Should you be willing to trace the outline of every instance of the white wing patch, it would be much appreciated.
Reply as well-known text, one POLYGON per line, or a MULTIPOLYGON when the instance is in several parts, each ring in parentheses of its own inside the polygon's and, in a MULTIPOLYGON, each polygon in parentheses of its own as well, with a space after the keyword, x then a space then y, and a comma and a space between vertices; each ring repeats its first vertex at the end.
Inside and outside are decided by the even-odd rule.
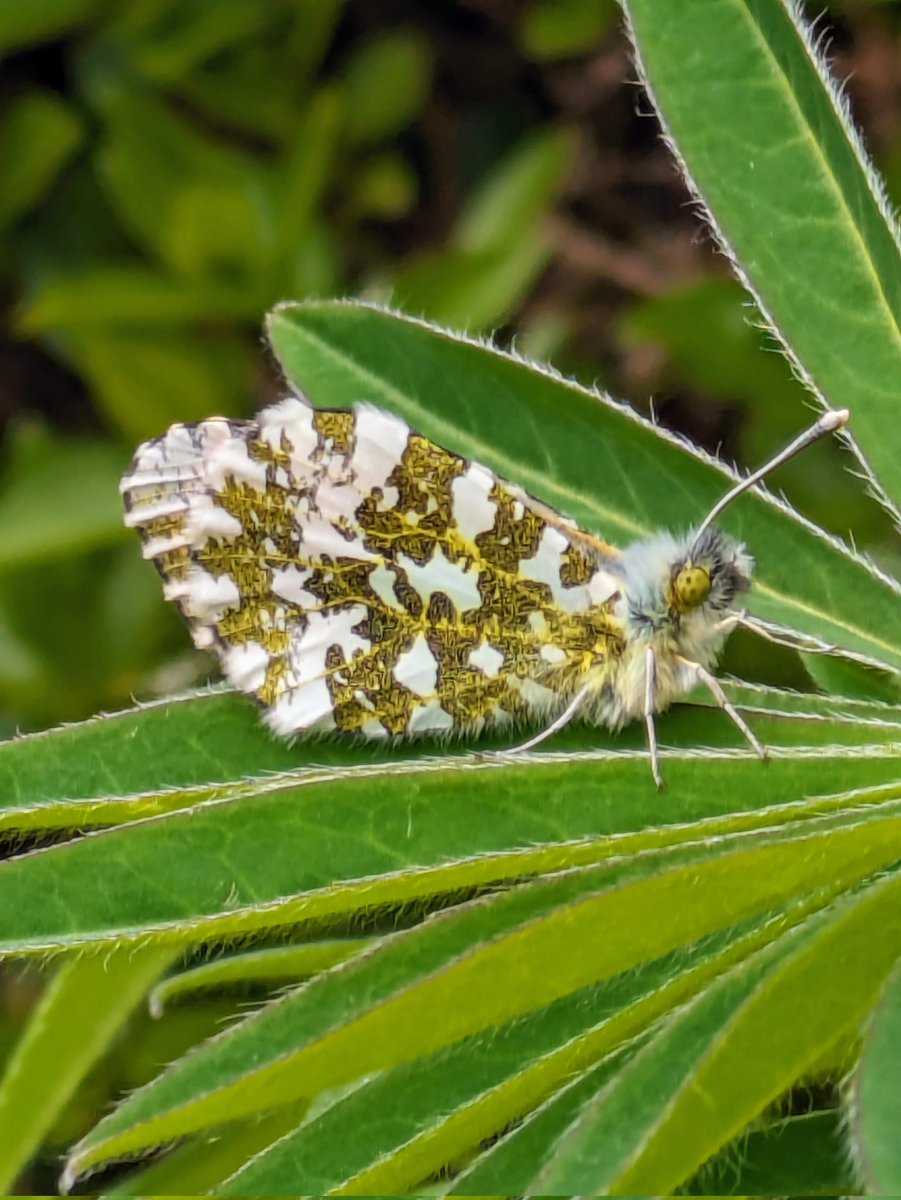
POLYGON ((419 633, 410 648, 401 653, 394 669, 394 676, 397 681, 416 695, 423 698, 433 697, 436 691, 438 674, 438 664, 429 646, 423 633, 419 633))
POLYGON ((496 518, 497 507, 490 494, 496 480, 490 471, 478 464, 470 464, 464 473, 454 479, 451 487, 458 529, 463 537, 472 540, 478 535, 490 531, 496 518))

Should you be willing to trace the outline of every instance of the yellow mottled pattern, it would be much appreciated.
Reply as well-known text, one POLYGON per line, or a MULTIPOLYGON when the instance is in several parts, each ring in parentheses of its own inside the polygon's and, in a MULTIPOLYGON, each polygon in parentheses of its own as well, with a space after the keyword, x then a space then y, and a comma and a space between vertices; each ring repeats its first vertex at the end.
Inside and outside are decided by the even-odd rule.
POLYGON ((348 454, 351 448, 354 430, 354 414, 348 410, 317 410, 313 416, 313 425, 319 436, 319 447, 317 452, 320 456, 324 454, 348 454))
MULTIPOLYGON (((395 678, 397 662, 422 635, 436 665, 434 696, 457 730, 475 729, 527 715, 533 703, 522 693, 523 681, 539 682, 566 702, 589 673, 606 674, 623 650, 623 634, 608 605, 586 606, 574 612, 559 603, 550 584, 523 577, 520 564, 536 555, 548 523, 568 541, 558 569, 561 589, 584 585, 600 565, 596 546, 562 519, 496 480, 488 493, 494 515, 492 526, 468 540, 460 531, 455 512, 453 482, 468 470, 468 462, 413 432, 383 485, 357 497, 352 517, 333 524, 327 552, 309 550, 304 537, 318 519, 317 492, 324 477, 333 485, 353 487, 354 412, 319 410, 311 418, 317 440, 301 478, 291 472, 293 446, 285 432, 275 446, 251 423, 232 425, 254 463, 265 464, 265 487, 226 477, 224 487, 208 490, 215 504, 240 523, 240 534, 210 538, 199 548, 166 552, 157 561, 164 578, 182 577, 189 560, 215 580, 227 575, 237 586, 241 603, 216 621, 213 632, 220 652, 249 642, 263 647, 269 656, 264 682, 253 693, 267 708, 277 703, 291 685, 291 648, 303 644, 312 613, 341 613, 359 606, 364 616, 353 625, 353 637, 367 647, 347 656, 338 642, 323 648, 323 668, 337 728, 353 731, 377 721, 388 734, 404 734, 424 699, 395 678), (420 594, 404 561, 426 569, 436 553, 473 580, 479 602, 459 610, 444 591, 420 594), (297 604, 273 591, 273 575, 287 566, 305 571, 302 587, 312 601, 297 604), (395 604, 371 583, 374 570, 389 570, 395 604), (485 652, 499 665, 489 673, 483 666, 485 652)), ((155 535, 155 523, 149 520, 141 531, 146 540, 155 535)))

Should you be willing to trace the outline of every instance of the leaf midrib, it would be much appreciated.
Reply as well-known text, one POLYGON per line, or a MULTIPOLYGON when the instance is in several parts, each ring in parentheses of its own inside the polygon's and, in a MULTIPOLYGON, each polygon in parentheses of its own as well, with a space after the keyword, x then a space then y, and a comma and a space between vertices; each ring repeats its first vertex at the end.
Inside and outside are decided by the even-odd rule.
MULTIPOLYGON (((785 73, 773 52, 760 24, 746 4, 739 4, 739 9, 744 15, 753 37, 772 66, 778 87, 796 114, 805 138, 821 165, 821 176, 837 198, 839 208, 844 212, 853 235, 861 250, 861 260, 865 263, 873 281, 883 309, 888 316, 888 324, 901 353, 901 324, 890 303, 881 274, 850 208, 843 189, 839 185, 831 164, 820 143, 812 134, 810 123, 798 100, 796 92, 788 85, 785 73)), ((811 58, 810 47, 796 24, 792 22, 797 39, 805 56, 812 67, 819 87, 825 92, 834 117, 844 134, 849 138, 849 132, 842 114, 836 107, 831 88, 823 86, 816 61, 811 58)), ((867 193, 884 219, 883 207, 872 188, 869 172, 858 162, 863 175, 867 193)), ((897 251, 901 254, 896 228, 886 220, 886 225, 897 251)))

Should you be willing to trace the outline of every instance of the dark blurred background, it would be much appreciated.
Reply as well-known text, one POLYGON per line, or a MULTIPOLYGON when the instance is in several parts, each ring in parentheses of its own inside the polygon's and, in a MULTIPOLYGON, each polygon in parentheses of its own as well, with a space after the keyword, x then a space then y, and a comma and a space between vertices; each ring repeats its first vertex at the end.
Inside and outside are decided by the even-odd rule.
MULTIPOLYGON (((260 338, 263 313, 279 299, 358 294, 497 339, 629 401, 706 447, 754 464, 805 422, 804 395, 766 337, 691 203, 639 88, 613 0, 6 0, 0 6, 0 304, 0 735, 79 718, 196 683, 208 670, 161 599, 158 580, 122 523, 116 484, 136 444, 176 421, 216 414, 249 415, 280 392, 277 371, 260 338)), ((868 144, 896 200, 901 194, 901 9, 897 3, 848 2, 811 8, 868 144)), ((794 504, 892 567, 895 555, 884 516, 824 445, 779 477, 794 504)))

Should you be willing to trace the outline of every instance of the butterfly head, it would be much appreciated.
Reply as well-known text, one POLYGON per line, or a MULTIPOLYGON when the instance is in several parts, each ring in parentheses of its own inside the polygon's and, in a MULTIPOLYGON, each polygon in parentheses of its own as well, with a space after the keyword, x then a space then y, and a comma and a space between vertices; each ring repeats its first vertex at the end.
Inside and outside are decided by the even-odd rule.
POLYGON ((732 606, 736 598, 750 588, 753 560, 746 552, 743 545, 717 528, 709 526, 699 534, 687 539, 683 551, 671 565, 670 576, 665 592, 671 614, 687 615, 694 611, 706 609, 719 614, 732 606))
POLYGON ((819 438, 843 427, 849 419, 848 409, 827 411, 810 427, 755 472, 741 480, 715 504, 691 535, 682 540, 666 533, 632 546, 623 554, 624 586, 620 596, 621 614, 628 628, 675 632, 677 641, 705 640, 737 597, 749 589, 754 562, 743 546, 713 524, 720 514, 746 491, 819 438))
POLYGON ((633 544, 624 551, 618 564, 622 581, 620 612, 627 627, 634 633, 652 637, 658 633, 699 634, 704 627, 720 621, 738 597, 749 589, 754 562, 741 543, 715 527, 709 526, 699 533, 680 537, 665 532, 633 544))

